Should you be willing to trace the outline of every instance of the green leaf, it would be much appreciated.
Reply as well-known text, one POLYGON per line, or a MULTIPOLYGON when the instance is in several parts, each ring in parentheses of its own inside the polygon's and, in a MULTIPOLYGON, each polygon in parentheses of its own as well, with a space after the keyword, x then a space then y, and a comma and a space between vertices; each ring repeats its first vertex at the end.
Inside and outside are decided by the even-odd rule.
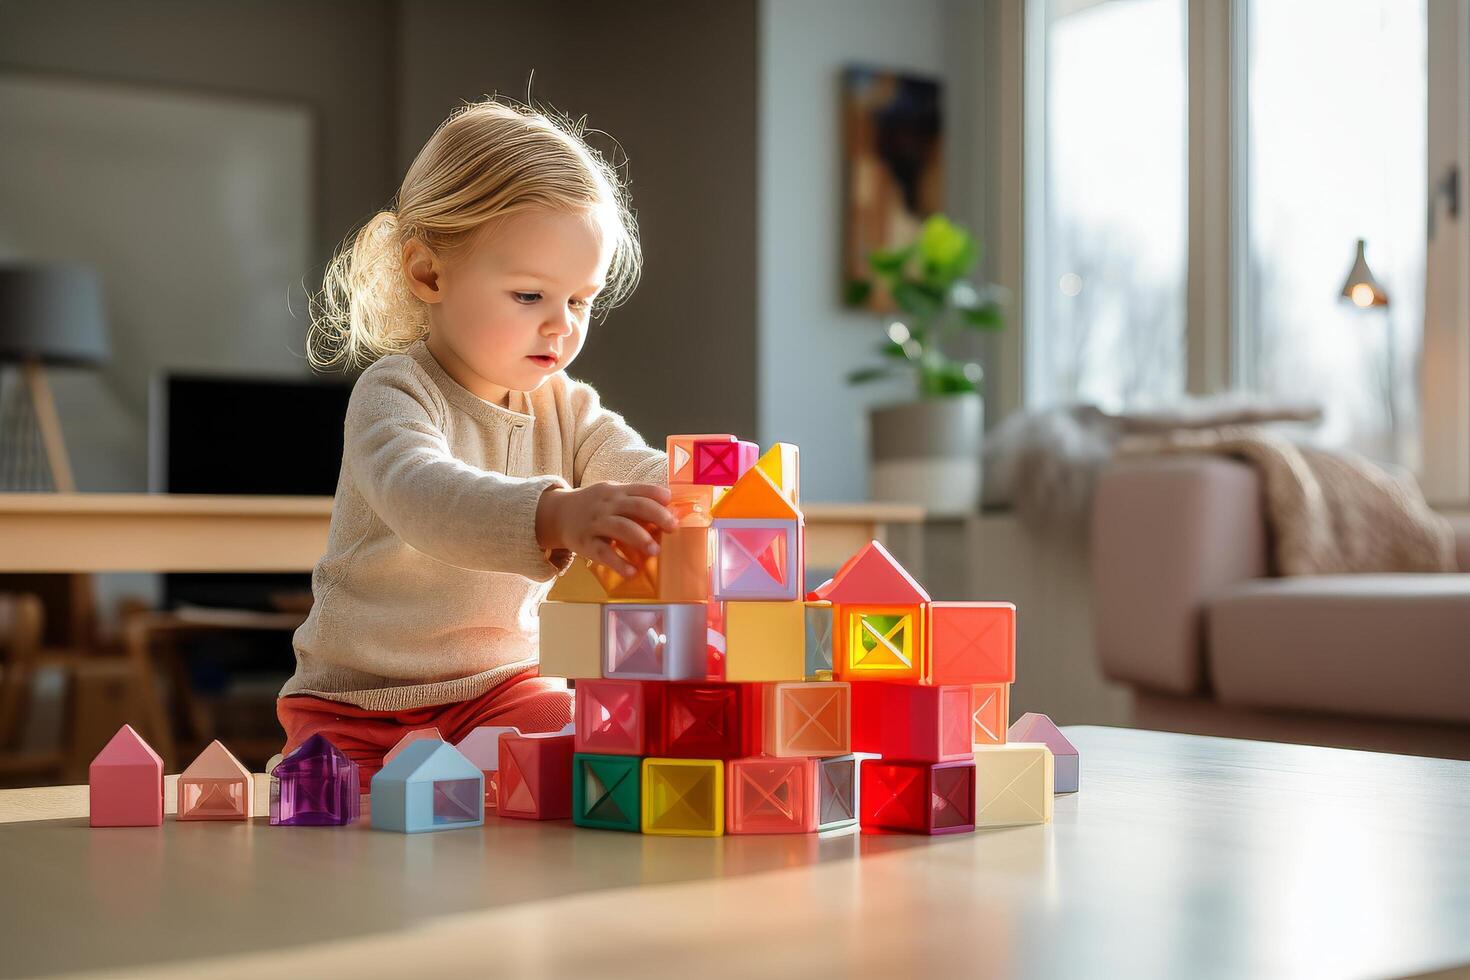
POLYGON ((915 251, 914 245, 895 249, 875 249, 869 253, 868 262, 871 268, 880 275, 891 278, 901 275, 903 269, 915 251))
POLYGON ((942 309, 944 302, 944 293, 922 283, 912 282, 900 282, 893 289, 894 299, 904 310, 924 319, 931 318, 942 309))
POLYGON ((922 226, 917 244, 926 280, 933 285, 945 285, 968 272, 978 258, 978 251, 974 240, 965 229, 951 222, 941 213, 929 217, 922 226))
POLYGON ((881 355, 898 360, 904 361, 908 360, 908 355, 905 350, 903 345, 889 340, 883 342, 878 346, 877 350, 881 355))
POLYGON ((984 304, 973 308, 962 310, 961 314, 966 325, 975 329, 990 330, 996 330, 1004 328, 1004 314, 1000 306, 996 304, 984 304))

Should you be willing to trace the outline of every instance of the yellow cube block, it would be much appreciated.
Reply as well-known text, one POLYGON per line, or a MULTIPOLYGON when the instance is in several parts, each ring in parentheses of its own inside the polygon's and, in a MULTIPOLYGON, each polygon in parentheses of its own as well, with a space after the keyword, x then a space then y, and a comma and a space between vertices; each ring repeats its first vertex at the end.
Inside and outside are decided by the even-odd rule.
POLYGON ((539 657, 541 674, 576 679, 601 678, 602 630, 603 604, 547 601, 539 606, 540 624, 539 657))
POLYGON ((724 609, 726 645, 724 679, 728 682, 801 681, 806 675, 806 604, 801 601, 732 601, 726 603, 724 609))
POLYGON ((641 829, 644 834, 678 836, 722 836, 725 828, 724 803, 724 762, 720 760, 645 758, 642 764, 642 800, 641 829))
POLYGON ((976 765, 976 827, 992 827, 1044 823, 1052 821, 1054 790, 1054 759, 1049 747, 1041 743, 1008 743, 975 747, 973 753, 976 765))

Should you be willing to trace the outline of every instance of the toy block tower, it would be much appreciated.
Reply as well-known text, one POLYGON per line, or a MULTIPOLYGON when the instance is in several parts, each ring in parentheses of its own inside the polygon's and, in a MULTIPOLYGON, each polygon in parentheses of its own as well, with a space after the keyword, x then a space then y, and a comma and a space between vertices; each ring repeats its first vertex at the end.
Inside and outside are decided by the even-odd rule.
POLYGON ((672 436, 668 441, 670 491, 681 542, 671 552, 665 533, 657 558, 627 556, 639 571, 627 578, 580 559, 555 584, 541 608, 541 672, 571 678, 577 687, 571 757, 535 766, 538 792, 570 801, 572 820, 583 827, 685 836, 820 832, 861 824, 867 831, 935 834, 973 831, 977 821, 975 745, 1005 742, 1009 686, 1014 678, 1014 607, 1004 603, 937 603, 876 540, 857 551, 826 584, 804 592, 805 541, 796 446, 777 443, 763 453, 731 434, 672 436))

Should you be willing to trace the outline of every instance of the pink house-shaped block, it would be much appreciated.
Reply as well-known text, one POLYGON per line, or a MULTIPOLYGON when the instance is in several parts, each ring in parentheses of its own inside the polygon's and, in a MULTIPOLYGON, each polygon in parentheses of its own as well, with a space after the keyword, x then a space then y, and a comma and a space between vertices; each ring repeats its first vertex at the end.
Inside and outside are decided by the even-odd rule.
POLYGON ((90 825, 94 827, 159 826, 163 820, 163 761, 130 725, 124 724, 91 763, 89 771, 90 825))
POLYGON ((178 820, 250 820, 254 812, 253 781, 249 770, 217 739, 211 743, 180 776, 178 786, 178 820))

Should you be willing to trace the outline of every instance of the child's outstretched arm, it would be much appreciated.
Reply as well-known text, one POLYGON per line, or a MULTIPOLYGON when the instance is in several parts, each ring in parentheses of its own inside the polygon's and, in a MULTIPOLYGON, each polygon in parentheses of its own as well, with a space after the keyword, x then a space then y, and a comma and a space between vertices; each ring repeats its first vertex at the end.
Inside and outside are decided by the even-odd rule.
POLYGON ((541 495, 550 488, 569 489, 569 483, 557 474, 518 478, 476 468, 453 456, 444 433, 443 411, 427 387, 412 376, 383 371, 360 378, 349 401, 344 432, 344 459, 359 491, 384 523, 407 544, 442 562, 463 568, 514 573, 545 582, 560 572, 565 564, 551 561, 536 536, 536 516, 541 495))
POLYGON ((579 487, 605 481, 668 485, 667 455, 661 450, 648 446, 639 433, 625 422, 622 416, 602 406, 597 391, 589 385, 568 379, 570 403, 575 420, 573 472, 575 485, 579 487))

